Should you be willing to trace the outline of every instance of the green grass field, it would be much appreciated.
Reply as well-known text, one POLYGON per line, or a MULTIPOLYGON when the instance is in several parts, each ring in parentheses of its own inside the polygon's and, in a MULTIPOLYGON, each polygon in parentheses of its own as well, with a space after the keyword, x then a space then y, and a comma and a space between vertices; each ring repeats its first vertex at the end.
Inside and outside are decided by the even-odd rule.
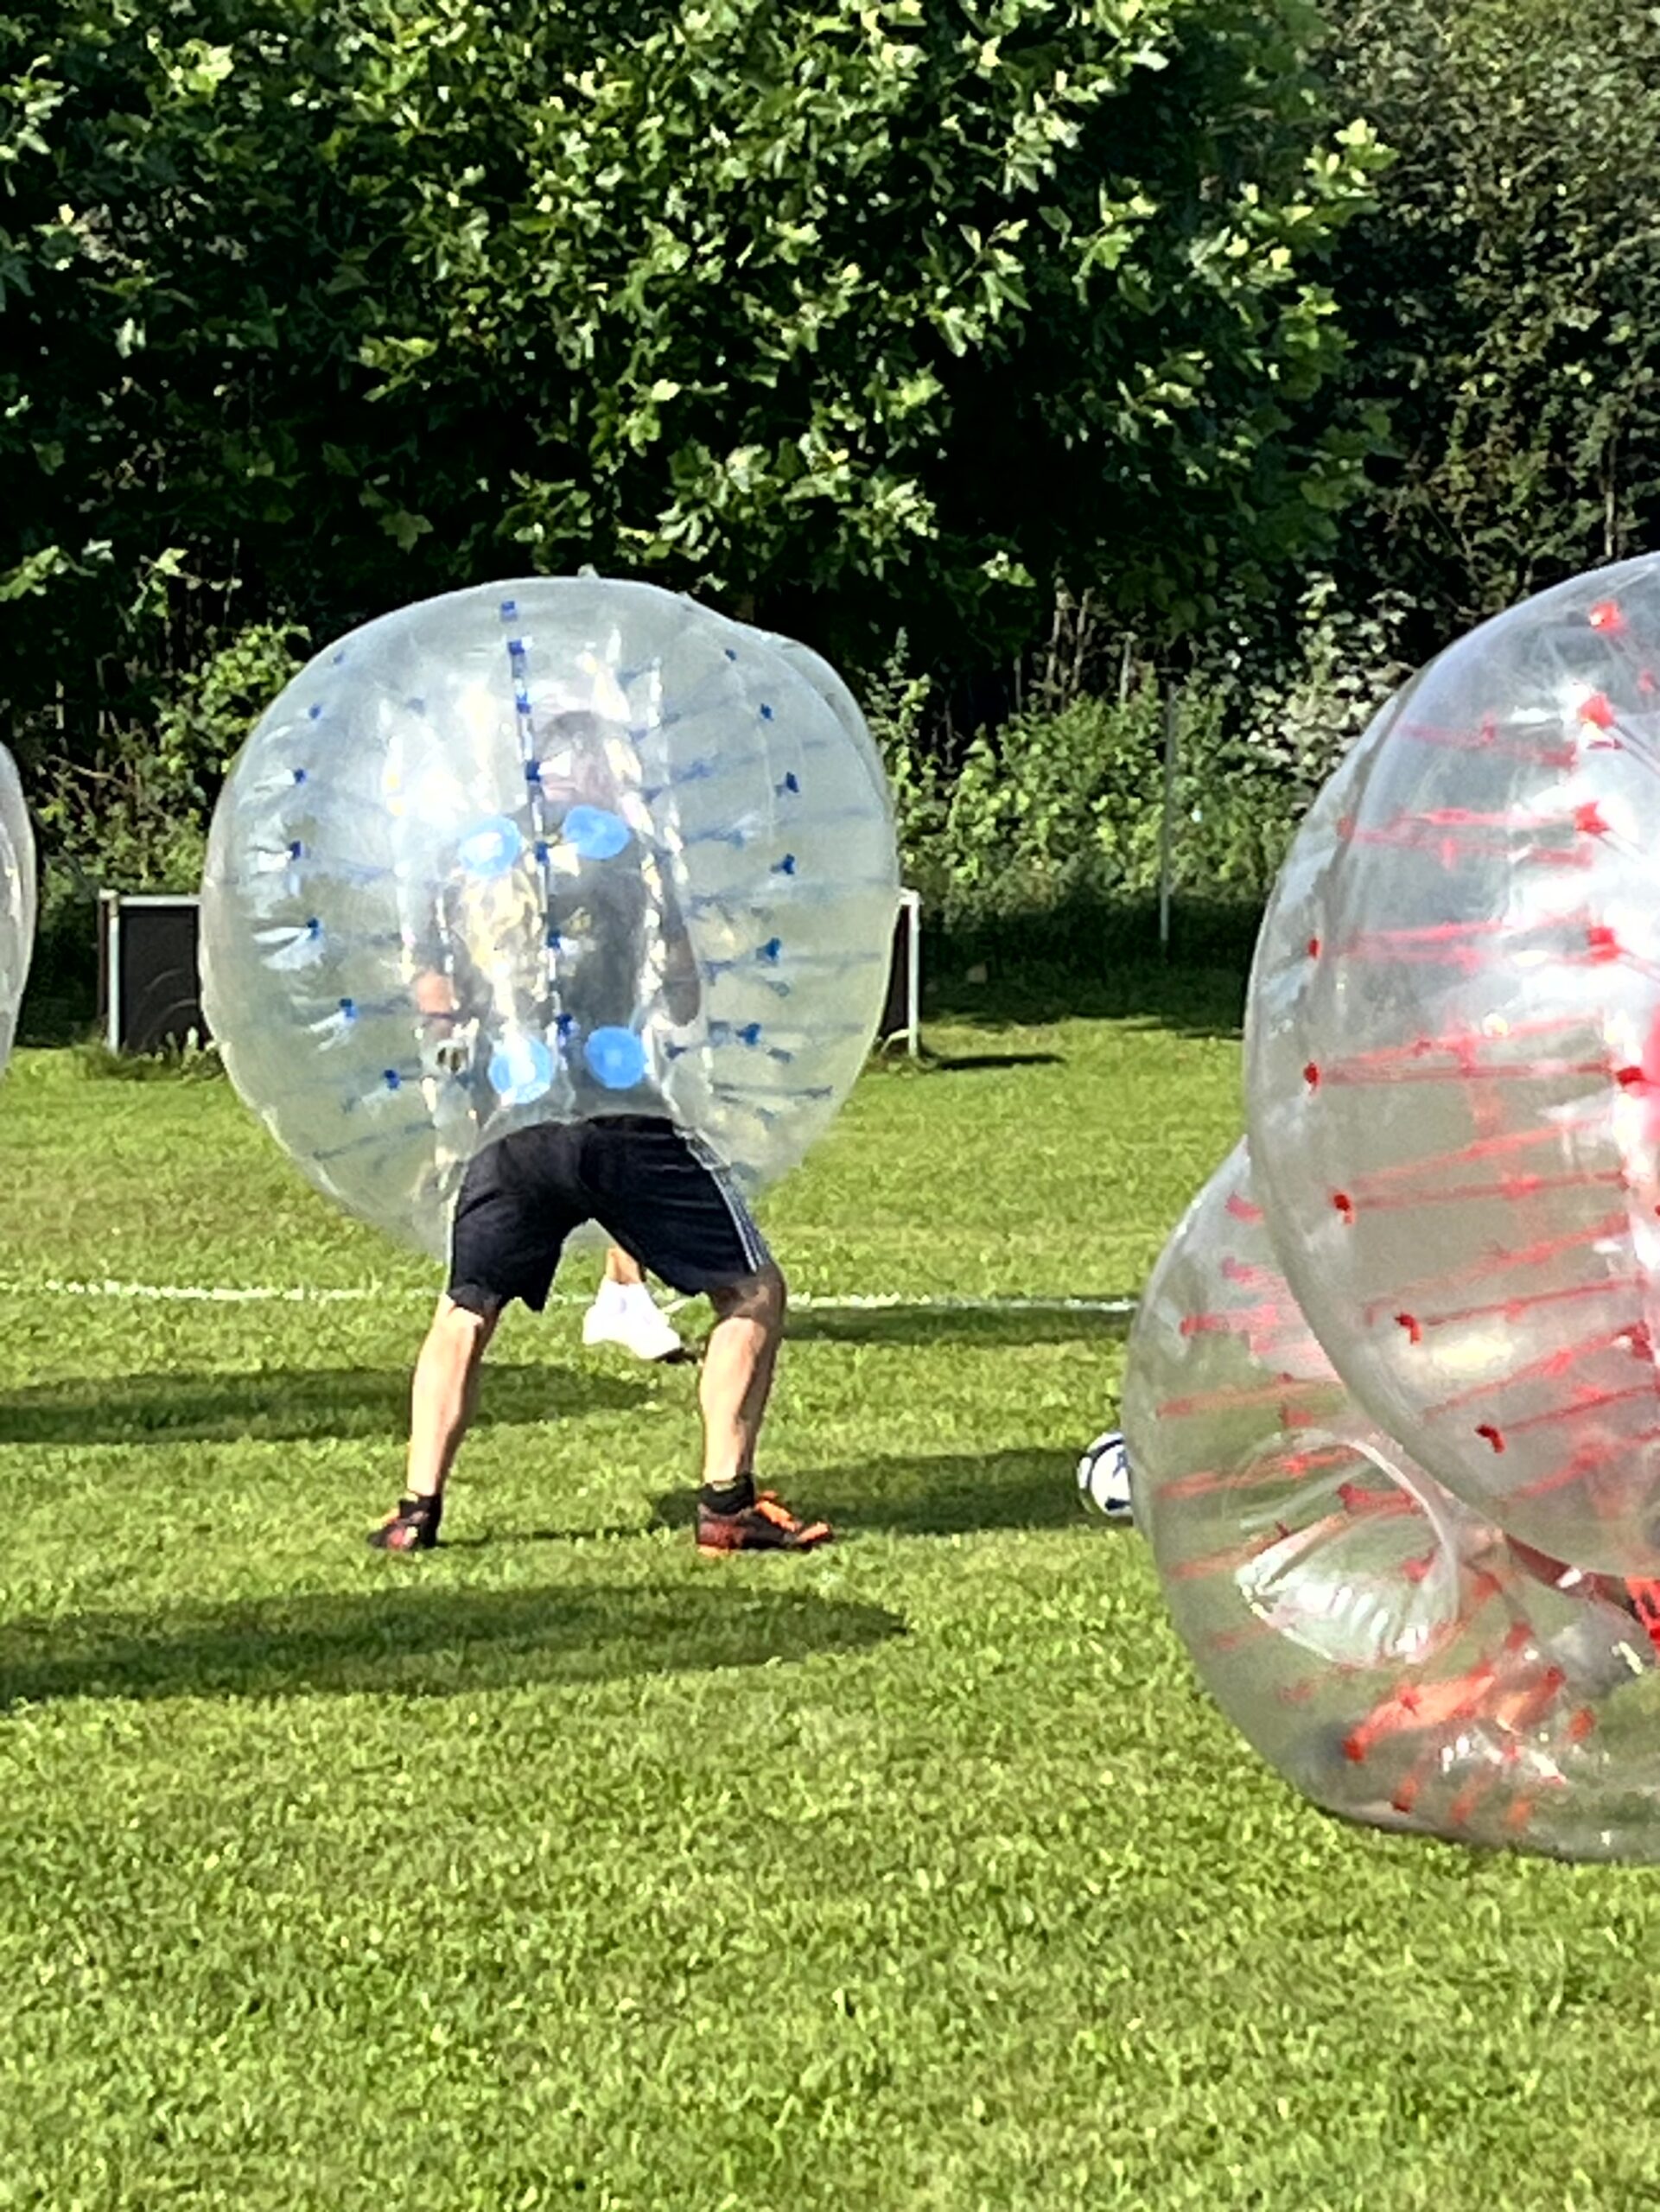
MULTIPOLYGON (((1660 2187, 1651 1942, 1660 1941, 1656 1877, 1473 1855, 1337 1827, 1263 1771, 1195 1688, 1138 1541, 1079 1517, 1071 1463, 1116 1407, 1123 1325, 1075 1313, 805 1307, 793 1319, 763 1471, 846 1539, 805 1560, 702 1560, 684 1526, 696 1444, 693 1376, 582 1351, 574 1305, 504 1330, 439 1554, 414 1561, 370 1555, 359 1538, 397 1491, 405 1385, 432 1277, 312 1199, 222 1084, 91 1081, 68 1052, 22 1054, 0 1091, 0 1457, 7 1505, 0 1613, 0 2207, 643 2212, 1059 2212, 1102 2207, 1623 2212, 1660 2187), (379 1298, 232 1303, 76 1296, 43 1283, 363 1287, 379 1298)), ((767 1228, 799 1292, 1008 1296, 1130 1292, 1237 1127, 1237 978, 1128 975, 1089 1019, 938 1024, 932 1070, 873 1070, 823 1150, 767 1209, 767 1228)))

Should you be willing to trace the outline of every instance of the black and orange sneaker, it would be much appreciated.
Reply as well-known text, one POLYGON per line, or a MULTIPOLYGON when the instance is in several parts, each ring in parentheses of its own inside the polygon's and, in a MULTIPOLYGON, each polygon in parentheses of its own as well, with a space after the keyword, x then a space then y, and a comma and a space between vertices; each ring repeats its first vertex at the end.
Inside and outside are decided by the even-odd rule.
POLYGON ((745 1550, 805 1550, 831 1541, 833 1532, 826 1521, 802 1522, 771 1491, 757 1493, 747 1484, 742 1491, 743 1502, 722 1510, 724 1501, 712 1503, 709 1491, 700 1491, 696 1540, 700 1551, 716 1554, 745 1550))
POLYGON ((405 1495, 366 1540, 372 1548, 404 1553, 436 1548, 442 1514, 442 1497, 417 1497, 405 1495))

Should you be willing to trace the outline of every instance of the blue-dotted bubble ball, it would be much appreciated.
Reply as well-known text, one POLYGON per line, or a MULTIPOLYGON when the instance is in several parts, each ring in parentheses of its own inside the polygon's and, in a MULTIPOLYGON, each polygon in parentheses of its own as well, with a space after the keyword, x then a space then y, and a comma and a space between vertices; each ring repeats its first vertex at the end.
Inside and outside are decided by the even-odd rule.
POLYGON ((833 665, 811 647, 778 633, 762 632, 767 643, 776 647, 792 668, 817 690, 838 719, 849 745, 863 766, 874 801, 891 826, 894 820, 893 794, 885 763, 852 690, 833 665))
POLYGON ((33 947, 36 907, 36 870, 34 842, 16 769, 10 753, 0 746, 0 1071, 10 1058, 33 947))
POLYGON ((653 587, 582 576, 483 586, 419 603, 372 622, 318 654, 264 715, 233 766, 215 814, 202 893, 204 1005, 236 1088, 319 1189, 396 1236, 439 1252, 461 1172, 477 1150, 518 1127, 613 1115, 664 1115, 702 1137, 752 1191, 792 1166, 832 1119, 869 1048, 884 996, 899 885, 893 818, 879 758, 846 688, 817 657, 653 587))

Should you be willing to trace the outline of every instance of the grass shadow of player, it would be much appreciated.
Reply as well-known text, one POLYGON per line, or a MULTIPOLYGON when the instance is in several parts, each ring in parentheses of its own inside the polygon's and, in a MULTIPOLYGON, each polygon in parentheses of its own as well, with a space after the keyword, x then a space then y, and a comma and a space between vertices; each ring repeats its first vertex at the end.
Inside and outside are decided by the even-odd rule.
MULTIPOLYGON (((1109 1526, 1086 1515, 1079 1503, 1075 1472, 1077 1452, 1065 1449, 1024 1447, 983 1453, 877 1456, 857 1464, 792 1471, 781 1488, 798 1512, 829 1520, 840 1537, 875 1532, 923 1537, 1025 1529, 1077 1529, 1084 1535, 1109 1526)), ((695 1498, 681 1492, 657 1500, 653 1515, 660 1525, 685 1526, 695 1514, 695 1498)))
POLYGON ((1123 1342, 1128 1338, 1135 1319, 1133 1312, 1042 1307, 932 1308, 895 1306, 863 1308, 796 1307, 790 1310, 785 1333, 794 1342, 911 1347, 950 1344, 1014 1348, 1072 1343, 1123 1342))
MULTIPOLYGON (((410 1382, 409 1370, 318 1369, 183 1374, 157 1370, 122 1377, 76 1377, 14 1389, 0 1398, 0 1445, 114 1445, 384 1438, 406 1430, 410 1382)), ((514 1427, 632 1408, 647 1394, 646 1384, 631 1377, 533 1363, 498 1363, 486 1369, 476 1421, 480 1427, 514 1427)))
POLYGON ((311 1594, 169 1612, 107 1612, 0 1624, 0 1709, 72 1698, 272 1697, 359 1694, 435 1696, 785 1662, 826 1652, 856 1652, 906 1632, 902 1618, 881 1608, 797 1590, 759 1592, 709 1585, 656 1589, 607 1585, 495 1592, 391 1588, 372 1594, 311 1594))

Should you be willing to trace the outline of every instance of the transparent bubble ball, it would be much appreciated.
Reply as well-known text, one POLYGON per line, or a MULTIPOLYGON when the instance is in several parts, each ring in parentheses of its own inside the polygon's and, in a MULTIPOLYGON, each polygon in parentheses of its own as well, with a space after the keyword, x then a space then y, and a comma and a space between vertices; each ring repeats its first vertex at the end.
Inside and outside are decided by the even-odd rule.
POLYGON ((1281 875, 1259 944, 1248 1014, 1248 1101, 1254 1173, 1286 1274, 1326 1354, 1374 1420, 1453 1492, 1517 1537, 1585 1567, 1641 1577, 1660 1574, 1660 558, 1648 557, 1571 580, 1485 625, 1449 649, 1378 716, 1313 810, 1281 875))
POLYGON ((1578 1859, 1660 1860, 1660 1658, 1619 1580, 1582 1571, 1517 1540, 1455 1497, 1369 1417, 1327 1361, 1279 1264, 1243 1144, 1205 1187, 1171 1238, 1141 1301, 1129 1349, 1123 1420, 1135 1476, 1135 1518, 1151 1546, 1172 1618, 1206 1688, 1262 1758, 1327 1810, 1370 1824, 1578 1859))
POLYGON ((33 836, 16 766, 10 753, 0 746, 0 1071, 10 1059, 33 948, 36 914, 36 861, 33 836))
POLYGON ((892 810, 878 755, 845 684, 817 656, 652 586, 585 577, 486 585, 414 605, 367 624, 316 656, 262 718, 232 767, 213 820, 202 898, 203 1003, 234 1085, 318 1189, 398 1238, 441 1253, 455 1190, 469 1158, 512 1128, 610 1115, 664 1115, 698 1135, 751 1191, 786 1173, 829 1124, 863 1063, 884 1000, 899 886, 892 810))

